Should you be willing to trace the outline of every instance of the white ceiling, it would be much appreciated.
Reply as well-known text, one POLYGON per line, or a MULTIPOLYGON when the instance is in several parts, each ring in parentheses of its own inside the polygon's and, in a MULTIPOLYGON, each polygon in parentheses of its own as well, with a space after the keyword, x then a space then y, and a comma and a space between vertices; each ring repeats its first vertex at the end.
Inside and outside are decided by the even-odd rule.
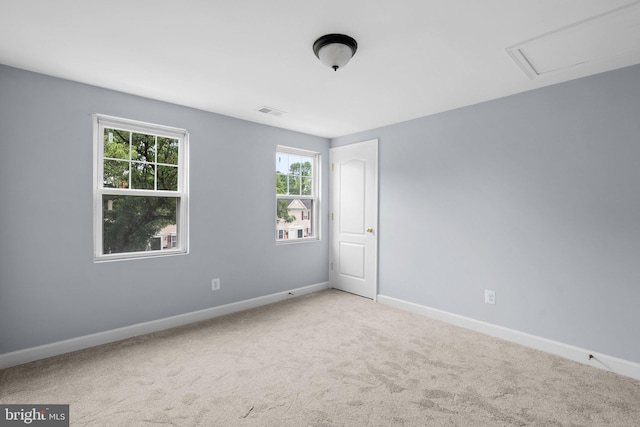
POLYGON ((640 61, 640 1, 620 0, 341 0, 226 0, 0 0, 0 63, 11 66, 319 136, 336 137, 420 117, 633 64, 640 61), (350 64, 336 72, 323 66, 313 54, 312 44, 319 36, 337 32, 353 36, 360 46, 350 64), (287 113, 277 117, 258 112, 264 105, 287 113), (542 73, 534 62, 544 64, 542 73))

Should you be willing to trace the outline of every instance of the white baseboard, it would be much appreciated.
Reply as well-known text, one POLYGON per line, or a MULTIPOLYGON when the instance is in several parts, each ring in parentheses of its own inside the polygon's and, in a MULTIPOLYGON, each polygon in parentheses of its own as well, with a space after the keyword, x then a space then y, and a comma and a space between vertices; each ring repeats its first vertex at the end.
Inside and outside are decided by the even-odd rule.
POLYGON ((205 309, 124 327, 35 347, 8 353, 0 354, 0 369, 2 369, 37 360, 91 347, 188 324, 258 307, 330 288, 329 282, 317 284, 259 297, 220 306, 205 309))
POLYGON ((581 363, 640 380, 640 364, 555 341, 481 321, 425 306, 378 294, 377 301, 383 304, 429 317, 438 320, 505 340, 581 363), (590 354, 594 357, 589 358, 590 354))

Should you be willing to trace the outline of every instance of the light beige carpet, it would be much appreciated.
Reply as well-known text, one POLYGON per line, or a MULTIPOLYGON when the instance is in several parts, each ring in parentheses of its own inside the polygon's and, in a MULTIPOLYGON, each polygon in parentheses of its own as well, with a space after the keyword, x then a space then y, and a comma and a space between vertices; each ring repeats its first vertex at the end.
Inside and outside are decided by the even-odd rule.
POLYGON ((389 307, 339 291, 328 290, 241 313, 60 356, 0 371, 0 403, 70 403, 71 425, 102 426, 424 426, 640 426, 640 382, 389 307))

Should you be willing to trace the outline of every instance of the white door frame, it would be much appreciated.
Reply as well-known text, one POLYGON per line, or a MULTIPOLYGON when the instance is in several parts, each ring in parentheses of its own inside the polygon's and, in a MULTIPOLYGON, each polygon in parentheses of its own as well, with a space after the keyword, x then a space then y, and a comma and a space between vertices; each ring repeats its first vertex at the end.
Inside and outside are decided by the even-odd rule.
MULTIPOLYGON (((379 182, 378 184, 379 146, 378 139, 373 139, 352 144, 336 147, 330 149, 330 216, 329 220, 330 226, 330 242, 329 246, 330 270, 330 282, 332 286, 336 283, 337 265, 334 271, 334 263, 336 259, 337 252, 335 244, 339 234, 335 227, 334 215, 338 214, 334 206, 336 202, 336 184, 333 171, 334 159, 334 153, 352 150, 360 150, 360 154, 365 150, 373 150, 373 165, 366 165, 372 168, 373 176, 373 182, 371 192, 367 191, 367 197, 371 198, 370 208, 366 211, 366 221, 365 228, 373 228, 372 232, 366 232, 365 234, 367 241, 371 248, 366 255, 368 261, 373 263, 370 276, 365 278, 367 285, 370 279, 373 289, 369 289, 373 300, 377 301, 378 287, 378 212, 379 211, 378 200, 379 182)), ((353 152, 357 156, 358 151, 353 152)))

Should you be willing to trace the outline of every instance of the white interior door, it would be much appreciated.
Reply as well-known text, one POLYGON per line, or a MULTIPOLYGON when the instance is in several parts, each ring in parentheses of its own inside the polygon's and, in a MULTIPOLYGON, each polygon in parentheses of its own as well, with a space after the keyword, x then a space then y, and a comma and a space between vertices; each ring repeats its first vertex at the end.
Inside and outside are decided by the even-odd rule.
POLYGON ((330 279, 332 287, 376 300, 377 291, 377 249, 378 195, 378 139, 330 149, 330 223, 331 227, 330 262, 330 279))

